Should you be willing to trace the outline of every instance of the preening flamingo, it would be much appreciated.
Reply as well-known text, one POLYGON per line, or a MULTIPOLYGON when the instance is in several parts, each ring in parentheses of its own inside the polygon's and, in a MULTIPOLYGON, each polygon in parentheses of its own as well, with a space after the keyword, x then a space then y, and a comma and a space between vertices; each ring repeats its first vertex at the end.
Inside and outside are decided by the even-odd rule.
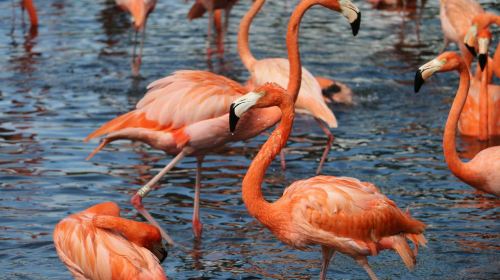
POLYGON ((489 27, 491 24, 495 24, 500 27, 500 16, 491 13, 485 12, 476 15, 472 20, 471 24, 466 33, 464 37, 464 44, 474 57, 477 55, 475 48, 476 45, 477 35, 479 31, 489 27))
MULTIPOLYGON (((274 82, 285 87, 289 79, 289 60, 281 58, 272 58, 257 60, 251 52, 249 45, 249 30, 254 17, 256 16, 265 3, 265 0, 256 0, 241 21, 238 36, 238 52, 243 63, 251 75, 249 82, 250 88, 259 86, 267 82, 274 82)), ((327 136, 328 141, 316 171, 317 175, 320 171, 331 147, 333 140, 333 136, 328 127, 332 128, 337 127, 337 121, 333 113, 328 107, 324 100, 322 93, 322 89, 319 83, 310 72, 303 68, 302 71, 302 82, 296 103, 296 110, 301 113, 312 115, 318 124, 327 136)), ((352 7, 347 7, 344 14, 353 25, 353 35, 356 35, 360 23, 359 10, 356 10, 352 7), (354 21, 355 17, 358 20, 354 21)), ((326 83, 325 78, 319 78, 326 83)), ((281 162, 284 163, 283 157, 281 162)))
POLYGON ((76 279, 106 280, 111 279, 158 280, 167 278, 160 264, 166 256, 166 251, 162 244, 161 234, 157 228, 148 224, 125 219, 120 217, 120 209, 116 203, 110 202, 104 202, 93 206, 81 212, 73 214, 59 222, 54 229, 53 237, 56 250, 61 260, 68 268, 76 279))
POLYGON ((31 27, 37 27, 38 25, 38 19, 36 10, 36 6, 34 5, 33 0, 21 0, 21 8, 24 10, 26 10, 29 16, 30 20, 31 27))
POLYGON ((129 12, 132 16, 134 21, 133 26, 135 30, 135 34, 134 43, 132 54, 132 74, 138 77, 142 61, 142 55, 144 43, 145 35, 145 29, 147 21, 147 18, 152 11, 154 10, 157 0, 115 0, 117 5, 124 10, 129 12), (137 47, 135 42, 137 41, 137 35, 139 31, 141 34, 141 38, 139 50, 139 54, 136 56, 136 51, 137 47))
MULTIPOLYGON (((272 203, 265 200, 261 189, 265 173, 271 162, 285 145, 290 134, 294 117, 293 92, 287 92, 277 84, 265 84, 231 103, 230 127, 233 131, 239 119, 250 109, 278 106, 282 112, 281 122, 268 139, 253 160, 243 180, 242 187, 243 200, 250 214, 262 223, 281 241, 298 249, 302 249, 311 245, 321 245, 323 259, 320 279, 326 279, 327 268, 335 250, 348 255, 357 261, 366 271, 371 279, 377 279, 367 262, 367 256, 377 255, 380 250, 389 249, 396 250, 408 268, 413 269, 418 246, 427 243, 422 234, 426 226, 399 209, 394 202, 385 196, 372 184, 348 177, 318 176, 292 183, 278 200, 272 203), (412 240, 415 244, 415 251, 411 250, 405 238, 412 240)), ((301 78, 292 78, 295 84, 300 84, 301 78)))
POLYGON ((225 35, 227 32, 229 21, 229 14, 237 0, 196 0, 190 9, 187 16, 189 20, 200 18, 208 11, 209 15, 209 20, 207 28, 207 55, 211 55, 212 51, 211 48, 212 28, 215 26, 216 27, 218 52, 223 54, 223 47, 225 35), (216 10, 224 10, 224 15, 225 17, 223 26, 217 25, 217 21, 221 21, 221 16, 220 11, 216 13, 216 10))
MULTIPOLYGON (((233 134, 229 132, 227 120, 229 111, 229 104, 246 92, 245 87, 225 77, 204 71, 185 71, 176 71, 171 75, 150 84, 147 93, 138 103, 135 110, 120 116, 110 121, 89 135, 85 140, 106 135, 101 143, 88 158, 90 158, 107 144, 115 140, 122 139, 138 140, 167 153, 176 155, 154 178, 141 188, 137 192, 131 199, 133 205, 149 222, 160 228, 163 238, 172 244, 172 240, 143 206, 142 199, 150 192, 152 187, 185 156, 192 155, 197 157, 197 162, 193 220, 193 231, 196 238, 201 237, 202 225, 199 219, 199 199, 201 183, 201 166, 204 154, 212 152, 226 143, 252 138, 271 127, 279 121, 281 114, 277 108, 271 108, 260 110, 247 114, 246 127, 242 127, 233 134)), ((290 71, 300 78, 301 71, 298 44, 298 29, 302 16, 311 5, 319 4, 342 13, 349 13, 354 6, 349 0, 304 0, 297 7, 290 21, 287 34, 287 46, 290 63, 290 71)), ((298 93, 298 89, 293 91, 295 100, 298 93)), ((349 20, 354 22, 358 19, 354 17, 349 20)))
POLYGON ((465 61, 455 52, 445 52, 435 59, 420 67, 416 74, 415 81, 415 91, 418 92, 423 82, 436 72, 446 72, 455 70, 459 72, 460 76, 460 84, 451 108, 446 124, 443 139, 443 146, 445 159, 449 167, 453 174, 466 183, 482 191, 500 196, 500 146, 490 147, 479 152, 473 159, 466 163, 462 162, 456 150, 456 138, 457 123, 467 97, 469 89, 470 79, 468 68, 465 61))
POLYGON ((463 43, 463 39, 472 23, 472 19, 477 15, 484 12, 483 8, 474 0, 440 0, 440 13, 441 25, 444 36, 444 45, 441 53, 446 49, 447 45, 451 42, 456 43, 460 49, 465 61, 468 66, 471 64, 473 58, 463 43))

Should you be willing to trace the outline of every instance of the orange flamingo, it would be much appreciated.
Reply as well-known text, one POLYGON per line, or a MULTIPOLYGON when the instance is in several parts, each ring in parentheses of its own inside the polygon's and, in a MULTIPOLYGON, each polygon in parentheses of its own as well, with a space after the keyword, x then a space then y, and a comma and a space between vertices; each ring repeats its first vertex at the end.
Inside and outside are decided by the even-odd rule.
POLYGON ((110 202, 98 204, 78 213, 69 216, 58 223, 55 228, 53 235, 54 242, 58 255, 76 279, 106 280, 111 279, 156 279, 167 279, 160 263, 166 256, 166 251, 162 244, 160 232, 156 227, 143 223, 125 219, 120 217, 120 209, 116 203, 110 202))
POLYGON ((481 6, 474 0, 440 0, 440 13, 441 25, 444 36, 444 45, 441 52, 445 50, 450 41, 457 44, 461 51, 467 65, 471 64, 473 58, 463 43, 463 40, 466 33, 472 22, 472 19, 477 15, 484 12, 481 6))
POLYGON ((21 3, 21 8, 24 10, 26 10, 29 16, 30 20, 31 27, 37 27, 38 25, 38 19, 36 10, 36 6, 34 4, 32 0, 22 0, 21 3))
MULTIPOLYGON (((256 0, 241 21, 238 36, 238 52, 243 63, 251 75, 249 83, 249 88, 255 87, 263 84, 266 82, 274 82, 285 87, 289 79, 289 60, 281 58, 273 58, 257 60, 253 55, 249 47, 249 29, 254 18, 265 4, 265 0, 256 0)), ((325 123, 331 128, 337 127, 337 121, 333 113, 328 107, 323 99, 321 86, 310 72, 303 68, 302 71, 302 78, 304 81, 301 85, 296 104, 296 110, 300 113, 312 115, 316 121, 328 138, 327 144, 325 148, 315 174, 319 174, 325 161, 331 147, 334 137, 325 123)), ((352 24, 353 35, 356 35, 359 28, 360 19, 358 10, 353 9, 353 7, 348 7, 341 12, 352 24)), ((284 163, 284 158, 282 153, 282 167, 285 168, 284 163)), ((325 84, 329 81, 324 78, 320 78, 325 84)), ((330 84, 324 86, 331 87, 331 80, 329 80, 330 84)))
POLYGON ((473 159, 466 163, 462 162, 457 153, 455 139, 458 121, 469 91, 470 79, 468 68, 464 60, 456 52, 445 52, 435 59, 420 67, 416 74, 415 81, 415 91, 418 92, 422 84, 435 72, 446 72, 454 70, 460 72, 460 84, 446 123, 443 140, 443 146, 445 158, 448 165, 453 174, 463 181, 479 190, 499 196, 500 196, 500 155, 500 146, 496 146, 485 149, 478 153, 473 159))
POLYGON ((475 48, 476 44, 477 35, 479 31, 489 27, 491 24, 495 24, 500 27, 500 16, 490 13, 485 12, 476 15, 472 20, 471 24, 464 38, 464 44, 473 56, 477 55, 475 48))
MULTIPOLYGON (((265 173, 271 162, 285 145, 290 134, 294 117, 293 91, 286 94, 285 90, 276 84, 266 84, 232 102, 230 110, 230 130, 234 130, 240 118, 250 109, 278 106, 282 112, 281 122, 268 139, 253 160, 243 180, 242 187, 243 200, 250 214, 262 223, 281 241, 296 248, 302 249, 310 245, 321 245, 323 259, 320 279, 325 279, 328 266, 334 252, 339 251, 355 259, 366 271, 371 279, 377 279, 370 267, 366 257, 370 255, 377 255, 380 250, 391 249, 396 251, 410 270, 414 267, 418 245, 425 245, 426 241, 423 235, 425 225, 400 210, 395 203, 385 196, 372 184, 348 177, 318 176, 292 183, 284 192, 282 197, 271 203, 264 199, 261 188, 265 173), (411 250, 405 238, 412 240, 415 244, 415 251, 411 250)), ((291 76, 294 87, 288 87, 298 91, 301 81, 300 76, 291 76)))
POLYGON ((209 13, 209 22, 207 28, 207 55, 210 56, 213 52, 211 48, 212 27, 216 26, 218 52, 221 54, 224 52, 223 45, 225 35, 227 32, 229 21, 229 14, 237 0, 197 0, 192 6, 187 16, 189 20, 200 18, 208 11, 209 13), (225 16, 224 24, 222 28, 220 23, 221 19, 221 12, 216 10, 224 10, 225 16))
MULTIPOLYGON (((127 139, 141 141, 168 154, 176 155, 158 174, 142 187, 137 192, 131 199, 132 204, 148 221, 159 228, 163 238, 173 245, 173 241, 144 207, 142 200, 150 191, 153 186, 183 158, 188 155, 197 156, 197 162, 195 192, 192 225, 195 238, 201 238, 202 225, 199 219, 199 199, 201 183, 201 165, 205 154, 223 146, 227 142, 238 141, 254 137, 278 122, 281 114, 277 108, 271 108, 252 113, 247 115, 246 126, 238 130, 233 134, 229 133, 227 123, 229 104, 246 92, 245 87, 225 77, 204 71, 191 71, 185 70, 176 72, 171 75, 150 84, 147 93, 138 103, 135 110, 119 116, 105 124, 88 136, 85 141, 105 135, 100 145, 89 155, 88 160, 110 142, 120 139, 127 139)), ((290 70, 300 77, 300 58, 298 46, 298 29, 301 17, 310 6, 319 4, 338 12, 342 12, 355 6, 348 0, 325 0, 303 0, 296 10, 301 16, 291 19, 287 34, 287 46, 290 63, 290 70)), ((298 89, 294 94, 293 98, 297 99, 298 89)), ((356 21, 357 17, 350 20, 356 21)))
POLYGON ((115 0, 116 4, 121 8, 126 11, 130 12, 134 20, 133 25, 135 31, 135 35, 134 42, 136 42, 137 38, 138 32, 141 32, 141 38, 139 52, 136 56, 136 49, 137 47, 135 43, 134 44, 132 53, 132 74, 138 77, 142 61, 142 55, 144 43, 145 35, 145 30, 147 19, 150 13, 154 10, 157 0, 115 0))

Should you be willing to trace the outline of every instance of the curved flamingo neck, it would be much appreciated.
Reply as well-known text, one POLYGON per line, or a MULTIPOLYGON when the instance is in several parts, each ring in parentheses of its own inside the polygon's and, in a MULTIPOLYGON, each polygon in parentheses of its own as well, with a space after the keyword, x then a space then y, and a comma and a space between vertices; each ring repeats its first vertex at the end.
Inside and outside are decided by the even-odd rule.
POLYGON ((248 210, 249 214, 255 217, 265 225, 270 225, 274 212, 270 210, 271 204, 264 199, 262 192, 262 184, 265 173, 271 162, 286 144, 292 127, 294 115, 294 107, 291 98, 283 98, 286 96, 281 93, 280 102, 280 109, 282 113, 281 122, 261 148, 253 160, 243 180, 242 187, 242 194, 243 200, 248 210))
POLYGON ((251 24, 254 18, 259 12, 264 4, 265 4, 265 0, 256 0, 252 5, 249 11, 245 15, 241 21, 240 24, 237 42, 238 47, 238 51, 241 59, 246 68, 250 71, 256 61, 255 57, 252 54, 249 45, 249 32, 251 24))
POLYGON ((34 26, 38 26, 38 16, 37 18, 36 8, 32 0, 23 0, 22 4, 23 6, 27 11, 29 15, 31 26, 36 27, 34 26))
POLYGON ((460 76, 460 83, 446 122, 443 141, 444 156, 449 168, 455 176, 472 185, 477 185, 480 181, 476 174, 470 170, 470 168, 466 163, 462 162, 456 150, 456 134, 458 121, 466 100, 469 91, 470 81, 469 71, 466 65, 462 61, 458 69, 460 76))

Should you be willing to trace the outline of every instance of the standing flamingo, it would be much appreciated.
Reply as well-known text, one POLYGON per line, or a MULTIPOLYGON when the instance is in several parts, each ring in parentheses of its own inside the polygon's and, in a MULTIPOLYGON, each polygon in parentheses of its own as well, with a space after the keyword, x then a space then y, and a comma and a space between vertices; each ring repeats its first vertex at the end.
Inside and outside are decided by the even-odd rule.
MULTIPOLYGON (((289 60, 281 58, 273 58, 257 60, 252 54, 249 45, 249 30, 254 17, 256 16, 264 4, 266 0, 256 0, 241 21, 238 36, 238 52, 243 63, 251 75, 249 83, 250 87, 256 87, 267 82, 274 82, 285 87, 289 79, 289 60)), ((302 73, 303 82, 298 95, 296 106, 296 110, 300 113, 312 115, 318 124, 327 136, 328 140, 316 172, 318 175, 321 170, 324 162, 327 157, 333 141, 333 136, 326 124, 331 128, 337 127, 337 121, 333 113, 328 107, 325 102, 322 93, 322 89, 319 83, 310 72, 303 68, 302 73)), ((360 22, 359 11, 349 7, 346 11, 345 15, 353 26, 353 36, 357 34, 354 30, 358 30, 360 22)), ((284 169, 284 160, 282 157, 282 164, 284 169)), ((325 78, 319 78, 324 82, 325 78)))
POLYGON ((451 108, 445 128, 443 140, 443 146, 445 159, 449 167, 453 174, 466 183, 482 191, 500 196, 500 155, 500 146, 496 146, 485 149, 478 153, 473 159, 466 163, 461 161, 456 150, 456 135, 457 123, 467 97, 469 89, 470 79, 468 68, 464 60, 456 52, 445 52, 435 59, 420 67, 416 74, 415 81, 415 91, 418 92, 424 81, 437 72, 446 72, 454 70, 458 71, 460 75, 460 84, 451 108))
POLYGON ((207 28, 207 55, 210 56, 213 52, 211 48, 212 28, 216 25, 217 37, 217 41, 218 51, 221 55, 223 52, 223 44, 225 36, 229 23, 229 14, 237 0, 196 0, 189 11, 187 16, 189 20, 200 18, 208 11, 209 13, 209 20, 207 28), (224 24, 222 28, 217 22, 220 21, 221 16, 220 12, 216 12, 216 10, 224 10, 225 16, 224 24))
MULTIPOLYGON (((261 188, 265 173, 271 162, 285 145, 290 134, 294 117, 294 102, 291 97, 295 93, 289 91, 287 95, 284 89, 275 84, 266 84, 232 102, 230 112, 230 127, 233 132, 239 120, 249 109, 278 106, 282 112, 281 122, 268 139, 253 160, 243 180, 242 187, 243 200, 249 213, 264 225, 281 241, 298 249, 302 249, 310 245, 321 245, 323 258, 320 279, 326 279, 327 268, 335 250, 348 255, 357 261, 366 271, 371 279, 377 279, 370 267, 366 257, 372 255, 377 255, 380 250, 391 249, 396 251, 410 270, 414 267, 419 243, 425 246, 426 240, 422 234, 425 228, 423 223, 414 219, 407 213, 402 212, 393 201, 386 197, 372 184, 348 177, 318 176, 292 183, 284 192, 282 197, 271 203, 264 199, 261 188), (415 251, 411 250, 405 238, 412 240, 415 244, 415 251)), ((298 90, 301 80, 299 76, 290 75, 293 85, 299 85, 291 88, 298 90)))
POLYGON ((477 15, 484 12, 481 6, 474 0, 440 0, 440 13, 441 25, 444 36, 444 45, 441 52, 445 50, 450 41, 457 44, 461 51, 467 65, 471 64, 473 58, 463 43, 463 40, 466 33, 472 22, 472 19, 477 15))
POLYGON ((135 32, 134 44, 132 53, 132 74, 138 77, 142 61, 142 55, 144 43, 145 35, 145 30, 147 19, 150 13, 154 10, 157 0, 115 0, 116 4, 121 8, 126 11, 130 12, 134 20, 133 25, 135 32), (136 47, 137 36, 138 32, 141 32, 141 39, 140 44, 139 53, 140 54, 136 55, 136 47))
POLYGON ((36 10, 36 6, 34 5, 33 0, 22 0, 21 3, 21 7, 23 11, 26 10, 28 14, 30 19, 30 23, 32 28, 38 26, 38 19, 36 10))
POLYGON ((163 246, 160 232, 157 228, 148 224, 125 219, 120 217, 120 208, 112 201, 95 205, 79 213, 73 214, 59 222, 56 226, 53 235, 54 242, 58 255, 76 279, 106 280, 111 279, 149 279, 153 280, 166 279, 165 273, 159 263, 166 257, 166 251, 163 246))
MULTIPOLYGON (((89 155, 88 160, 110 142, 120 139, 127 139, 141 141, 155 148, 176 156, 153 178, 132 196, 131 202, 137 210, 151 223, 159 228, 163 238, 172 245, 173 241, 144 207, 142 200, 151 190, 154 185, 182 159, 188 155, 197 156, 197 162, 195 192, 192 225, 195 238, 201 238, 202 225, 199 219, 199 199, 201 183, 201 167, 204 154, 222 147, 225 143, 253 138, 279 121, 281 114, 277 108, 269 108, 247 114, 247 127, 237 130, 234 134, 229 133, 227 121, 229 104, 246 92, 245 87, 225 77, 204 71, 191 71, 185 70, 176 72, 171 75, 150 84, 147 93, 138 103, 135 110, 119 116, 105 124, 88 136, 85 141, 105 135, 100 145, 89 155)), ((298 46, 298 30, 301 18, 307 9, 312 5, 319 4, 340 13, 349 15, 358 9, 349 0, 304 0, 295 10, 295 17, 290 20, 287 35, 287 46, 290 63, 290 70, 301 76, 300 57, 298 46)), ((350 25, 355 29, 352 33, 357 33, 359 24, 350 25)), ((358 17, 349 17, 350 23, 358 21, 358 17)), ((294 93, 293 99, 297 99, 298 89, 294 93)))

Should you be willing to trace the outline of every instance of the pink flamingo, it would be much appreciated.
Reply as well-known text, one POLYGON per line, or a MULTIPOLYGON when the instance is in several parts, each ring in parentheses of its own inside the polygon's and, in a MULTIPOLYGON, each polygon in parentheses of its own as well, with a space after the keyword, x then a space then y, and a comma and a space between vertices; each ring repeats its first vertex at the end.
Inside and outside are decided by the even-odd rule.
MULTIPOLYGON (((265 0, 256 0, 241 21, 238 36, 238 52, 243 63, 251 75, 248 84, 250 88, 264 84, 266 82, 274 82, 285 87, 289 79, 289 60, 281 58, 271 58, 258 60, 253 56, 249 47, 249 30, 254 17, 256 16, 265 3, 265 0)), ((331 128, 337 127, 337 121, 333 113, 326 104, 323 98, 321 86, 310 72, 303 68, 302 71, 302 82, 296 104, 296 110, 300 113, 312 115, 316 121, 328 138, 327 144, 325 148, 316 172, 319 175, 331 147, 334 137, 325 123, 331 128)), ((358 16, 359 11, 348 6, 343 13, 353 25, 353 35, 356 35, 359 27, 360 19, 358 16), (359 20, 354 21, 355 17, 359 20)), ((333 81, 323 78, 319 78, 325 84, 333 81)), ((282 167, 285 168, 283 154, 282 155, 282 167)))
POLYGON ((166 251, 163 246, 160 232, 156 227, 143 223, 125 219, 120 217, 120 208, 112 201, 95 205, 79 213, 73 214, 59 222, 54 229, 53 237, 56 250, 60 258, 76 279, 89 279, 96 280, 119 279, 152 280, 167 279, 160 263, 166 256, 166 251))
POLYGON ((207 28, 207 55, 210 56, 213 52, 211 48, 212 27, 216 26, 218 51, 221 55, 224 51, 223 44, 225 36, 229 23, 229 14, 237 0, 196 0, 189 11, 187 16, 189 20, 200 18, 208 11, 209 13, 209 20, 207 28), (225 16, 224 24, 222 28, 220 24, 221 14, 219 10, 224 10, 225 16))
POLYGON ((473 159, 466 163, 461 161, 456 150, 456 138, 457 123, 469 92, 470 78, 468 67, 464 60, 456 52, 445 52, 435 59, 420 67, 416 74, 415 81, 415 91, 418 92, 423 82, 436 72, 446 72, 455 70, 459 72, 460 76, 460 84, 451 108, 445 128, 443 140, 443 146, 445 158, 448 165, 453 174, 463 181, 479 190, 499 196, 500 196, 500 162, 500 146, 490 147, 479 152, 473 159))
POLYGON ((126 11, 130 12, 134 20, 133 25, 135 32, 135 37, 134 41, 136 41, 138 32, 141 32, 141 38, 139 52, 136 56, 136 45, 135 42, 133 48, 132 63, 132 74, 138 77, 142 61, 142 55, 144 43, 145 35, 145 30, 147 19, 150 13, 154 10, 157 0, 115 0, 116 4, 121 8, 126 11))
MULTIPOLYGON (((300 75, 294 76, 290 75, 292 82, 287 94, 283 88, 275 84, 266 84, 239 98, 231 104, 230 115, 230 128, 233 132, 240 118, 244 117, 246 112, 251 113, 253 108, 265 108, 278 105, 282 113, 281 122, 268 139, 253 160, 243 180, 242 187, 242 197, 249 214, 258 220, 283 242, 301 250, 311 245, 321 245, 323 258, 320 279, 325 279, 329 263, 335 251, 341 252, 355 259, 366 271, 371 279, 377 279, 367 260, 367 256, 376 255, 382 250, 387 249, 395 250, 409 269, 414 267, 419 243, 424 246, 427 242, 422 234, 425 228, 423 223, 414 219, 407 213, 402 212, 395 203, 385 196, 372 184, 348 177, 318 176, 292 183, 284 192, 281 198, 274 202, 265 201, 261 189, 265 173, 271 162, 285 145, 290 134, 294 117, 294 101, 292 97, 297 93, 301 83, 300 75), (411 250, 405 238, 412 240, 415 244, 415 251, 411 250), (291 87, 296 92, 290 91, 291 87)), ((291 18, 301 15, 293 14, 291 18)))
POLYGON ((464 44, 470 52, 474 57, 477 55, 475 48, 476 45, 477 35, 479 31, 489 27, 491 24, 495 24, 500 27, 500 16, 490 13, 484 12, 479 14, 478 14, 472 19, 471 24, 466 33, 464 37, 464 44))
POLYGON ((457 44, 461 51, 467 65, 471 64, 473 58, 471 54, 467 51, 463 41, 465 35, 472 22, 472 19, 477 15, 484 12, 481 6, 474 0, 440 0, 440 13, 441 25, 444 36, 444 45, 441 52, 445 50, 450 41, 457 44))
MULTIPOLYGON (((243 126, 233 134, 229 133, 227 121, 229 104, 246 92, 245 87, 225 77, 204 71, 189 71, 185 70, 176 72, 171 75, 150 84, 147 93, 138 103, 135 110, 119 116, 105 124, 88 136, 85 141, 101 136, 106 135, 100 145, 89 155, 88 160, 110 142, 120 139, 127 139, 140 141, 146 143, 154 148, 176 156, 153 178, 132 196, 131 201, 135 208, 151 223, 158 227, 164 239, 173 244, 171 239, 144 207, 142 200, 151 190, 154 185, 182 159, 189 154, 197 157, 196 178, 192 225, 195 238, 201 238, 202 225, 199 219, 199 200, 201 181, 201 167, 204 154, 211 152, 221 147, 226 143, 252 138, 274 125, 280 118, 280 111, 276 108, 271 108, 247 114, 247 126, 243 126)), ((287 46, 290 63, 290 70, 300 77, 300 59, 298 47, 298 31, 301 17, 295 17, 290 21, 287 36, 287 46)), ((344 13, 348 10, 356 8, 349 0, 341 0, 339 5, 338 0, 304 0, 294 11, 302 16, 310 6, 318 4, 338 12, 344 13)), ((358 18, 350 18, 351 23, 358 18)))

